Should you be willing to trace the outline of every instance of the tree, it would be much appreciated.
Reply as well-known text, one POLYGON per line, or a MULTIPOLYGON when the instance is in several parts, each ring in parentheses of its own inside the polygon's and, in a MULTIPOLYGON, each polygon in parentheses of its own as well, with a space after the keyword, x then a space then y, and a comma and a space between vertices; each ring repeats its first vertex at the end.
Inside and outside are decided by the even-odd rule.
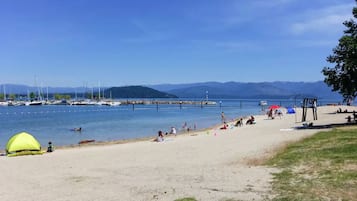
POLYGON ((71 99, 71 96, 69 95, 55 94, 54 95, 55 100, 63 100, 63 99, 67 100, 71 99))
POLYGON ((34 92, 31 92, 30 95, 29 95, 31 100, 34 100, 36 96, 34 92))
POLYGON ((324 81, 327 85, 331 87, 333 91, 338 91, 346 100, 350 99, 354 99, 357 95, 357 24, 355 20, 357 19, 357 7, 354 7, 352 12, 355 19, 348 20, 343 23, 346 28, 348 28, 344 31, 344 35, 339 39, 339 43, 333 50, 333 54, 327 57, 327 61, 330 63, 335 64, 335 68, 324 67, 322 71, 325 77, 324 81))
POLYGON ((9 96, 10 100, 15 100, 16 98, 16 94, 10 94, 9 96))

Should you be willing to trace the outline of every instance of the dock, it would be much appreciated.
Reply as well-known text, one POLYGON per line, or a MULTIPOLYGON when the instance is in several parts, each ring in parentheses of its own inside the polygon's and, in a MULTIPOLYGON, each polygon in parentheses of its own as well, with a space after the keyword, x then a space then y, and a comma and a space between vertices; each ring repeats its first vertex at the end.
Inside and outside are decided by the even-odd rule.
POLYGON ((182 100, 128 100, 124 101, 120 101, 122 105, 131 105, 135 104, 144 105, 163 105, 161 104, 168 105, 214 105, 218 104, 214 101, 200 101, 182 100))

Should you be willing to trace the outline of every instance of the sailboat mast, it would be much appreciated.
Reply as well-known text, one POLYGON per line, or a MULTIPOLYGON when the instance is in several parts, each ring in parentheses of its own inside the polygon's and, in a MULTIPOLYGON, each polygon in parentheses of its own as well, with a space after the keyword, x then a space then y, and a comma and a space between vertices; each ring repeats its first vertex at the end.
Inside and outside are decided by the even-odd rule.
POLYGON ((48 101, 49 100, 48 87, 47 85, 47 91, 46 89, 47 96, 47 100, 45 101, 48 101))
POLYGON ((98 100, 102 99, 101 98, 101 93, 100 82, 98 82, 98 100))
POLYGON ((42 101, 43 101, 44 97, 41 96, 44 96, 43 91, 43 84, 41 81, 41 84, 39 88, 39 100, 42 101))
POLYGON ((4 97, 3 96, 5 102, 6 100, 6 94, 5 85, 3 85, 3 89, 4 97))

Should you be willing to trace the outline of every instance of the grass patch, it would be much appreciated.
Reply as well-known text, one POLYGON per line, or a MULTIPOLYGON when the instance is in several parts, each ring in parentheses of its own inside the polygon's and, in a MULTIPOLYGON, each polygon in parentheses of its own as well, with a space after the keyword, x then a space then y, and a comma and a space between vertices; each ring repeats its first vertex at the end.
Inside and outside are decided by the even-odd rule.
POLYGON ((292 144, 287 147, 273 158, 268 161, 267 164, 281 169, 281 172, 274 174, 273 189, 277 195, 274 199, 275 201, 292 200, 298 201, 303 200, 352 200, 357 198, 357 128, 352 128, 348 130, 344 129, 335 129, 331 131, 318 133, 313 136, 292 144))

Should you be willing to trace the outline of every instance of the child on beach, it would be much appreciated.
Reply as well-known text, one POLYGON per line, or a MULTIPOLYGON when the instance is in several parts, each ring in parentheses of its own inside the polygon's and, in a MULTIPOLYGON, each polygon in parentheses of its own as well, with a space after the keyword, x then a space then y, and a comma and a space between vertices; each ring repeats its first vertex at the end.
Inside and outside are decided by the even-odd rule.
POLYGON ((54 151, 53 146, 51 141, 49 141, 48 144, 47 152, 53 152, 54 151))

